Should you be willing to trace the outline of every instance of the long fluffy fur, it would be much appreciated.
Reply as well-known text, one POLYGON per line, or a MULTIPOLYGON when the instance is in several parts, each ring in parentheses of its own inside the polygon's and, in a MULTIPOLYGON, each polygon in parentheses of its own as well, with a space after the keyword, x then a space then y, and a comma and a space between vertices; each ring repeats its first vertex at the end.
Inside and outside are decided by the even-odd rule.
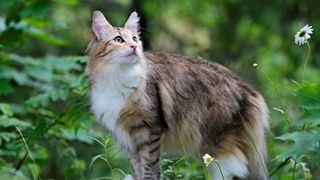
MULTIPOLYGON (((199 58, 192 58, 179 55, 157 52, 145 52, 134 61, 126 63, 114 64, 105 58, 110 51, 104 41, 100 42, 93 41, 90 45, 89 52, 90 60, 87 67, 90 80, 93 109, 97 118, 112 132, 119 145, 127 155, 134 168, 135 173, 131 178, 138 179, 160 179, 160 166, 159 162, 162 150, 167 150, 177 152, 185 150, 199 157, 207 153, 220 160, 222 165, 222 169, 228 179, 235 177, 253 180, 262 180, 267 179, 265 160, 267 155, 264 134, 265 129, 268 125, 267 119, 268 110, 263 98, 260 94, 228 69, 216 63, 199 58), (109 79, 117 81, 120 77, 130 85, 130 87, 120 83, 121 89, 112 88, 108 86, 109 79), (112 109, 101 107, 99 103, 105 106, 112 106, 107 98, 119 104, 112 109), (108 74, 108 77, 104 77, 111 69, 115 69, 125 75, 108 74), (99 84, 105 84, 98 92, 99 84), (119 94, 115 99, 112 93, 119 94), (132 78, 130 73, 138 74, 132 78), (130 68, 137 68, 132 72, 130 68), (106 99, 99 99, 100 95, 106 99), (139 83, 132 83, 131 80, 139 83), (112 114, 114 110, 117 114, 112 114), (104 96, 105 92, 109 95, 104 96)), ((212 176, 218 179, 220 176, 213 167, 212 176)))

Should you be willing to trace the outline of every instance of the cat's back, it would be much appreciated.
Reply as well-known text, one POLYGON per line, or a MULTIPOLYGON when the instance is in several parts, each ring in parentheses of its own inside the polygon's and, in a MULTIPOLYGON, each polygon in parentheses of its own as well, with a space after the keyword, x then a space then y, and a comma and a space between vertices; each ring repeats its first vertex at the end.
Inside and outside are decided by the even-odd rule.
MULTIPOLYGON (((227 83, 233 86, 247 86, 241 78, 233 72, 227 68, 215 62, 210 61, 199 57, 190 57, 181 55, 162 52, 146 52, 145 55, 148 62, 154 74, 163 80, 170 80, 172 81, 177 80, 183 83, 193 82, 197 82, 201 84, 209 86, 214 86, 222 83, 227 83)), ((247 90, 251 89, 248 85, 247 90)))
POLYGON ((162 66, 168 66, 168 68, 175 66, 175 67, 180 66, 180 67, 184 66, 188 66, 192 65, 197 66, 206 66, 217 67, 220 65, 214 62, 211 62, 200 57, 195 57, 197 58, 182 55, 178 54, 163 52, 159 51, 147 51, 149 52, 145 52, 145 56, 147 57, 148 61, 155 64, 155 65, 162 66))

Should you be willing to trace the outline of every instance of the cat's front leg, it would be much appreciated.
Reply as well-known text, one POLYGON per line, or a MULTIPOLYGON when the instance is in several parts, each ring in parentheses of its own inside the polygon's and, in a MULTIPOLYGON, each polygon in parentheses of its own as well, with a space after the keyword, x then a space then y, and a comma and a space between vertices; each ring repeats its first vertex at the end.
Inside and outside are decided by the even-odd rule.
POLYGON ((127 152, 127 154, 126 152, 128 159, 133 167, 134 171, 134 174, 129 178, 137 180, 141 179, 141 160, 138 153, 134 152, 127 152))
POLYGON ((149 140, 143 143, 138 146, 139 153, 141 160, 141 179, 144 180, 159 180, 160 178, 160 165, 161 145, 161 138, 160 134, 155 136, 151 136, 149 140))

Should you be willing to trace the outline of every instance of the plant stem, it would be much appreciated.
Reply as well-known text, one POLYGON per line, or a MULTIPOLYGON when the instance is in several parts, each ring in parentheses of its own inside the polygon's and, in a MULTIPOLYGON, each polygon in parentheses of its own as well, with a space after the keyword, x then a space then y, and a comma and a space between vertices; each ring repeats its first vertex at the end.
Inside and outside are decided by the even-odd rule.
POLYGON ((222 180, 225 180, 224 176, 221 169, 220 163, 216 160, 213 161, 217 164, 217 165, 220 173, 222 177, 222 180))
POLYGON ((205 180, 211 180, 210 176, 209 175, 208 171, 205 167, 204 170, 205 180))
POLYGON ((294 161, 294 165, 293 169, 292 180, 294 180, 295 176, 296 167, 297 163, 297 161, 294 161))
POLYGON ((271 79, 269 77, 263 70, 258 67, 255 67, 260 71, 261 71, 267 80, 275 90, 277 94, 279 101, 281 107, 284 113, 283 114, 287 122, 290 123, 289 119, 285 111, 284 111, 285 109, 283 104, 282 101, 280 93, 278 89, 271 79))
POLYGON ((283 168, 289 164, 290 164, 292 157, 287 157, 285 160, 272 170, 271 171, 269 174, 269 178, 274 175, 277 171, 283 168))
POLYGON ((25 146, 26 152, 27 150, 27 156, 28 154, 31 160, 32 160, 35 171, 36 174, 38 179, 40 180, 40 178, 37 166, 36 165, 34 160, 30 151, 27 143, 22 133, 19 128, 15 126, 16 129, 19 133, 25 146))
POLYGON ((28 156, 28 151, 26 151, 22 159, 21 158, 17 165, 15 169, 15 173, 17 173, 17 171, 19 171, 22 165, 28 156))
POLYGON ((183 156, 183 157, 176 161, 176 162, 172 165, 175 166, 181 162, 187 157, 185 156, 183 156))
POLYGON ((302 84, 304 81, 305 73, 307 64, 309 59, 311 50, 309 42, 307 41, 308 52, 307 55, 304 65, 303 71, 302 84))

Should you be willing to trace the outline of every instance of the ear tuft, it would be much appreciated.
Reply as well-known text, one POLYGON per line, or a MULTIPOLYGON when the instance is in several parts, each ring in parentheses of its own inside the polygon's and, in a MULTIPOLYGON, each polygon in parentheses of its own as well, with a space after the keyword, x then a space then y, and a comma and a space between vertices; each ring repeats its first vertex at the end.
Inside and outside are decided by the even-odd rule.
POLYGON ((99 11, 95 11, 93 12, 92 21, 92 30, 95 36, 95 38, 99 41, 104 38, 107 34, 107 33, 112 27, 108 22, 103 14, 99 11))
POLYGON ((125 24, 125 28, 127 28, 133 32, 136 33, 139 31, 139 19, 141 18, 139 18, 137 13, 135 11, 133 12, 132 12, 127 21, 125 24))

